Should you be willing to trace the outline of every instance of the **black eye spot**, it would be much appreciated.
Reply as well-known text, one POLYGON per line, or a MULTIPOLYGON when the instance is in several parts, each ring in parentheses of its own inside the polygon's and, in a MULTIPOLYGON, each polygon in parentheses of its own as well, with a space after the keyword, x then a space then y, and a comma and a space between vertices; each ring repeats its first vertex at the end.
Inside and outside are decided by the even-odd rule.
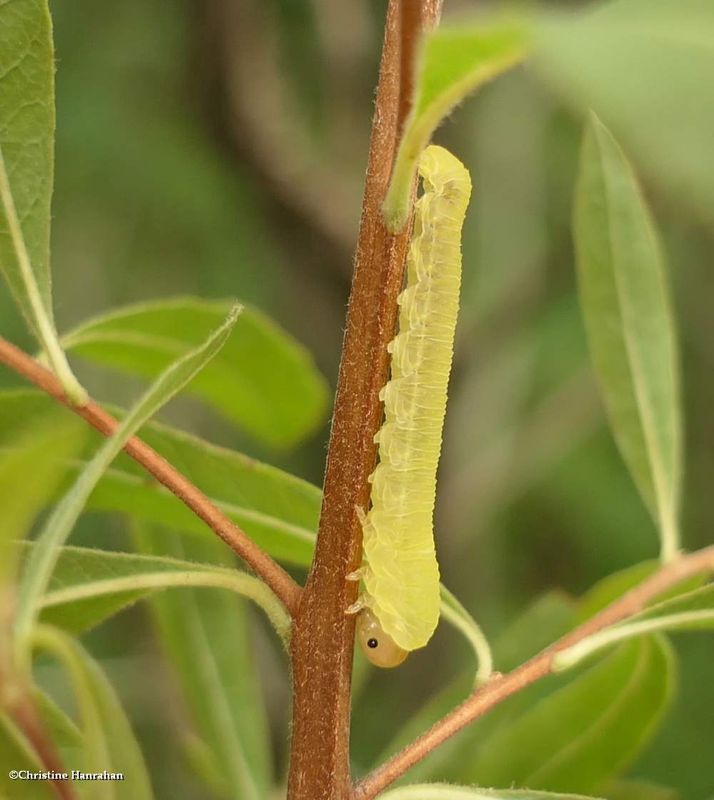
POLYGON ((367 646, 372 649, 376 649, 378 646, 378 640, 375 638, 369 638, 367 642, 367 646))

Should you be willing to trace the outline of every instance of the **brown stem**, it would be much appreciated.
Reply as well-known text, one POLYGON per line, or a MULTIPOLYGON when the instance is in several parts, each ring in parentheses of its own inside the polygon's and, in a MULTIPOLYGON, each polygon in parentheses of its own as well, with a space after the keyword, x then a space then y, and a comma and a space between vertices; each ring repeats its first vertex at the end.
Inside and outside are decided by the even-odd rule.
MULTIPOLYGON (((16 703, 7 708, 8 713, 34 750, 45 771, 65 774, 66 770, 52 741, 48 738, 34 705, 27 694, 23 694, 16 703)), ((77 796, 72 786, 68 781, 58 779, 49 781, 55 793, 60 800, 77 800, 77 796)))
MULTIPOLYGON (((275 562, 213 504, 209 498, 154 450, 137 437, 132 437, 124 447, 125 452, 143 467, 211 528, 219 537, 259 575, 278 597, 293 618, 296 614, 301 590, 285 570, 275 562)), ((98 405, 91 401, 82 406, 75 406, 67 399, 59 382, 52 373, 24 352, 0 337, 0 362, 19 374, 77 414, 106 437, 117 431, 119 423, 98 405)))
MULTIPOLYGON (((389 0, 360 227, 327 462, 322 510, 314 560, 300 603, 291 644, 293 672, 293 730, 288 791, 289 800, 343 800, 350 795, 349 756, 350 683, 355 621, 344 612, 356 598, 357 586, 344 577, 361 563, 361 532, 355 508, 365 508, 369 500, 368 476, 373 468, 376 454, 374 436, 381 422, 382 410, 378 395, 387 378, 388 363, 387 344, 393 338, 396 321, 396 301, 401 285, 410 230, 391 235, 384 226, 381 211, 402 122, 409 106, 399 104, 404 94, 400 72, 401 41, 416 41, 422 31, 401 27, 399 0, 389 0)), ((436 24, 441 2, 421 0, 422 14, 406 16, 411 25, 436 24)))
MULTIPOLYGON (((54 744, 47 734, 41 720, 24 676, 17 675, 15 668, 11 643, 11 628, 15 611, 15 592, 6 586, 0 593, 0 712, 4 712, 24 737, 36 756, 44 771, 62 774, 66 772, 60 756, 54 744)), ((59 780, 51 780, 50 784, 55 794, 62 800, 77 800, 76 793, 69 783, 59 780)))
POLYGON ((658 596, 687 578, 714 570, 714 545, 672 562, 552 645, 508 674, 496 677, 484 687, 476 691, 462 704, 444 717, 413 742, 362 780, 355 788, 353 800, 371 800, 414 765, 423 759, 438 746, 469 724, 514 694, 550 673, 555 654, 573 645, 597 632, 637 613, 658 596))

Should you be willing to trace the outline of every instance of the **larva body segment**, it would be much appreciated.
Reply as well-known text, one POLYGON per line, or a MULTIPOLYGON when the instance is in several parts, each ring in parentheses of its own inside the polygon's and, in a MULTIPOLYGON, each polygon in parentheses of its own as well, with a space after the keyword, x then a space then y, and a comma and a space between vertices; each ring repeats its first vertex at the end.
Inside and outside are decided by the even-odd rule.
POLYGON ((407 261, 407 285, 400 296, 399 333, 391 344, 391 378, 381 393, 385 408, 385 422, 377 436, 380 460, 372 476, 371 507, 364 522, 364 604, 372 610, 383 630, 401 648, 408 651, 424 646, 431 637, 439 619, 439 570, 434 550, 433 523, 437 469, 440 452, 459 299, 461 268, 461 230, 471 191, 470 175, 458 159, 439 146, 430 146, 424 151, 418 168, 424 190, 415 207, 414 231, 407 261))

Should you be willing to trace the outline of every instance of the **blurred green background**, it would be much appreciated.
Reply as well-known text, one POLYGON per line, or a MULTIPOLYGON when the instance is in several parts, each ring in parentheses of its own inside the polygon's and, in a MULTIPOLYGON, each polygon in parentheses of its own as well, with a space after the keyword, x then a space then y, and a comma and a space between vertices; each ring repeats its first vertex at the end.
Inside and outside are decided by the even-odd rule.
MULTIPOLYGON (((334 388, 358 221, 384 7, 380 0, 128 0, 114 4, 76 0, 52 3, 57 47, 57 166, 53 229, 53 261, 56 313, 62 331, 95 314, 137 300, 192 294, 207 298, 237 297, 260 307, 306 344, 334 388)), ((436 136, 469 166, 475 189, 465 231, 463 303, 438 491, 436 533, 443 579, 494 638, 539 594, 556 587, 577 596, 606 574, 657 554, 656 534, 608 433, 587 359, 575 294, 570 212, 581 124, 522 69, 486 88, 451 117, 436 136)), ((684 542, 689 549, 711 542, 714 508, 710 487, 714 466, 714 317, 711 313, 712 232, 646 184, 667 248, 681 338, 687 435, 684 542)), ((206 790, 186 770, 174 732, 190 724, 176 685, 152 634, 145 607, 124 613, 88 637, 91 649, 105 657, 145 746, 158 797, 203 798, 206 790)), ((680 788, 683 800, 700 800, 714 793, 714 683, 710 681, 714 652, 711 638, 678 635, 681 687, 667 723, 629 773, 680 788)), ((368 674, 355 704, 353 731, 356 769, 365 769, 405 717, 468 662, 469 655, 451 631, 440 631, 431 646, 394 674, 368 674), (398 710, 390 727, 381 713, 385 703, 398 710)), ((193 401, 179 401, 165 415, 172 423, 321 483, 329 419, 310 441, 288 454, 261 448, 193 401)), ((285 658, 256 615, 253 626, 279 770, 286 758, 289 689, 285 658)), ((122 377, 79 364, 79 373, 97 398, 121 403, 136 395, 136 386, 122 377)), ((85 517, 76 541, 126 547, 123 520, 96 514, 85 517)), ((32 346, 4 288, 0 296, 3 334, 27 348, 32 346)), ((451 1, 447 12, 487 5, 451 1)), ((3 385, 20 385, 3 371, 3 385)))

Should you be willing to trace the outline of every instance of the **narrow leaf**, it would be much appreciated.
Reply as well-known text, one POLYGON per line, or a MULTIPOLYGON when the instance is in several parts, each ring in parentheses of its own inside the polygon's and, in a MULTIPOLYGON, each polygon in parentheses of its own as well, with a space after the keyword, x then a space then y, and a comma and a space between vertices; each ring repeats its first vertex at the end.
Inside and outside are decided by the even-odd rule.
MULTIPOLYGON (((277 559, 306 567, 310 565, 322 495, 318 488, 301 479, 242 454, 209 443, 195 436, 161 425, 150 423, 143 428, 141 437, 197 486, 257 544, 277 559)), ((123 452, 108 469, 87 502, 87 509, 124 512, 133 518, 158 523, 172 529, 204 537, 210 535, 204 523, 156 481, 147 481, 145 471, 123 452)), ((16 430, 31 431, 35 417, 54 409, 54 400, 38 392, 10 391, 0 393, 0 446, 12 446, 16 430)), ((90 450, 70 468, 80 471, 89 460, 90 450)))
MULTIPOLYGON (((321 501, 321 490, 305 481, 239 453, 209 443, 196 437, 159 424, 149 423, 142 431, 142 438, 197 486, 259 545, 275 558, 302 566, 310 566, 321 501)), ((123 452, 105 473, 88 501, 87 509, 124 512, 134 518, 161 524, 169 528, 205 537, 211 535, 204 524, 166 489, 155 481, 147 481, 144 470, 123 452)), ((31 430, 37 416, 54 409, 54 401, 41 393, 26 391, 0 392, 0 447, 12 446, 17 431, 31 430)), ((89 450, 72 468, 80 470, 89 459, 89 450)))
POLYGON ((525 786, 551 791, 590 792, 618 775, 651 738, 671 700, 673 675, 673 654, 664 641, 654 638, 644 638, 623 645, 601 662, 579 676, 566 686, 545 698, 482 745, 469 771, 469 779, 490 786, 525 786))
POLYGON ((679 513, 681 469, 681 416, 675 336, 661 250, 652 220, 632 170, 623 152, 600 121, 592 115, 582 149, 575 208, 574 225, 580 296, 592 357, 617 445, 648 508, 660 530, 662 559, 671 560, 679 552, 679 513))
POLYGON ((84 746, 82 732, 75 723, 55 702, 49 695, 35 687, 33 698, 37 709, 48 734, 53 742, 60 750, 64 756, 70 755, 72 760, 66 759, 66 763, 78 763, 76 757, 84 746))
MULTIPOLYGON (((239 598, 226 592, 196 591, 189 590, 155 597, 151 604, 160 639, 175 670, 199 734, 211 750, 223 781, 231 790, 231 795, 249 800, 263 800, 272 782, 271 760, 267 718, 250 633, 245 605, 239 598)), ((233 560, 219 542, 207 539, 181 542, 174 537, 156 536, 154 531, 137 529, 136 542, 145 553, 171 551, 174 555, 214 560, 225 565, 233 560)))
MULTIPOLYGON (((0 797, 4 800, 50 800, 56 797, 48 781, 19 780, 10 778, 12 771, 28 770, 32 772, 42 771, 44 767, 30 744, 14 722, 5 714, 0 712, 0 797)), ((54 702, 49 696, 38 690, 32 694, 43 725, 51 740, 60 752, 64 764, 80 765, 83 761, 83 738, 81 732, 74 723, 54 702)))
POLYGON ((714 610, 714 584, 709 583, 692 591, 669 598, 652 606, 631 619, 633 621, 653 619, 682 613, 714 610))
POLYGON ((0 4, 0 267, 20 309, 47 355, 68 396, 79 405, 86 401, 86 393, 72 373, 59 343, 53 318, 49 258, 50 206, 53 182, 55 113, 54 108, 54 60, 51 23, 47 0, 17 0, 0 4))
MULTIPOLYGON (((13 203, 14 219, 22 220, 21 236, 26 247, 26 254, 34 269, 34 280, 39 306, 51 322, 51 283, 49 263, 50 209, 53 182, 55 117, 54 100, 54 55, 50 15, 47 0, 17 0, 0 4, 0 148, 4 157, 4 166, 0 170, 13 203)), ((36 309, 31 306, 24 280, 19 271, 18 256, 3 195, 3 210, 0 214, 0 263, 10 286, 29 321, 35 326, 36 309)))
POLYGON ((384 216, 389 228, 394 231, 401 229, 405 223, 409 207, 410 192, 418 160, 436 128, 458 103, 485 83, 518 64, 525 58, 528 45, 527 29, 521 21, 506 20, 499 23, 452 27, 443 26, 426 35, 416 69, 415 90, 411 115, 407 120, 393 169, 391 182, 384 204, 384 216))
POLYGON ((205 785, 207 789, 219 798, 230 797, 230 787, 223 776, 221 767, 216 756, 209 746, 196 735, 189 733, 184 736, 181 749, 187 765, 191 772, 205 785))
MULTIPOLYGON (((634 588, 659 569, 661 565, 655 560, 649 560, 634 565, 607 576, 593 586, 578 602, 578 623, 582 623, 617 599, 621 597, 628 591, 634 588)), ((647 605, 651 606, 692 591, 700 587, 706 580, 706 575, 702 574, 685 579, 657 597, 647 605)))
POLYGON ((638 563, 608 575, 592 586, 578 602, 578 622, 581 623, 590 618, 650 576, 660 568, 660 562, 654 559, 638 563))
POLYGON ((575 645, 558 653, 554 659, 552 668, 556 671, 568 669, 598 651, 625 640, 661 631, 694 630, 714 630, 714 585, 708 585, 657 604, 622 623, 610 627, 581 641, 575 645))
POLYGON ((55 413, 44 419, 36 417, 36 426, 28 431, 17 431, 7 443, 9 447, 0 451, 0 506, 2 517, 0 528, 0 588, 4 583, 14 581, 17 543, 28 535, 32 521, 52 497, 69 465, 68 460, 78 452, 83 441, 84 427, 78 421, 55 413))
POLYGON ((38 611, 42 596, 49 582, 60 548, 70 534, 89 497, 104 472, 131 436, 163 405, 182 389, 221 348, 234 324, 240 309, 236 306, 222 326, 210 336, 202 346, 188 353, 173 363, 154 383, 126 416, 117 430, 100 448, 81 473, 69 491, 62 499, 45 524, 29 559, 20 584, 15 625, 18 646, 22 648, 29 634, 38 611))
MULTIPOLYGON (((285 446, 294 444, 325 422, 328 393, 326 381, 318 371, 309 353, 282 329, 256 309, 244 307, 233 334, 220 353, 188 389, 229 420, 270 445, 285 446)), ((221 301, 207 301, 186 297, 148 302, 119 309, 87 321, 62 337, 63 346, 87 360, 127 373, 151 378, 189 347, 198 345, 227 316, 231 303, 221 301)))
POLYGON ((283 638, 288 636, 290 624, 288 616, 273 594, 261 580, 239 570, 196 561, 160 556, 150 556, 108 551, 81 547, 65 546, 60 549, 54 571, 47 590, 41 601, 42 620, 73 633, 83 632, 138 600, 163 589, 193 587, 223 589, 253 600, 263 609, 273 625, 283 638))
POLYGON ((33 633, 33 643, 35 647, 49 651, 63 664, 71 679, 81 716, 87 764, 83 771, 123 773, 124 779, 111 783, 113 800, 153 800, 153 794, 146 766, 130 725, 116 693, 96 661, 72 638, 49 626, 38 626, 33 633))
POLYGON ((10 777, 13 771, 27 770, 35 772, 42 769, 41 763, 29 743, 11 719, 5 713, 0 713, 0 797, 15 800, 54 800, 56 796, 48 782, 16 780, 10 777))

